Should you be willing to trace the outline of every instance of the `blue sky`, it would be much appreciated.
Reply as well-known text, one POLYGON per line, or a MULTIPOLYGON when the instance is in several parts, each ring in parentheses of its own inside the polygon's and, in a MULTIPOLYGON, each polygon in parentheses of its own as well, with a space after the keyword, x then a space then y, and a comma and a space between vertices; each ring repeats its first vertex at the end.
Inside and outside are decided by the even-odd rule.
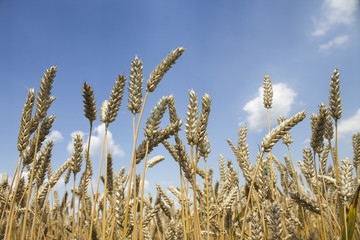
MULTIPOLYGON (((308 112, 306 119, 291 131, 294 142, 292 147, 295 161, 302 160, 302 148, 309 145, 311 112, 318 112, 318 104, 322 102, 328 103, 329 83, 332 72, 337 67, 340 71, 343 114, 340 124, 340 158, 348 157, 352 159, 351 133, 360 132, 360 82, 359 75, 360 53, 360 2, 356 0, 283 1, 108 1, 20 1, 0 0, 0 106, 3 112, 0 122, 2 129, 0 139, 1 171, 13 175, 18 157, 16 145, 21 113, 28 87, 38 89, 44 70, 55 64, 59 66, 53 87, 53 95, 57 98, 48 113, 57 115, 51 135, 55 142, 52 164, 54 171, 70 156, 69 150, 74 132, 81 131, 86 138, 89 130, 88 121, 83 115, 81 88, 85 80, 93 87, 99 112, 102 101, 107 100, 117 75, 122 73, 129 74, 130 63, 136 55, 143 60, 145 82, 151 72, 172 49, 182 45, 186 50, 175 66, 168 72, 154 93, 150 95, 145 111, 146 118, 152 108, 162 96, 173 94, 180 117, 185 120, 188 101, 188 90, 194 89, 199 98, 207 91, 212 97, 212 107, 208 128, 212 152, 208 164, 217 170, 219 153, 237 163, 225 139, 237 142, 237 130, 245 123, 249 128, 248 136, 251 158, 254 163, 258 147, 266 133, 266 113, 263 108, 260 94, 264 75, 269 74, 272 80, 275 94, 273 108, 270 113, 273 128, 279 114, 289 117, 304 109, 308 112)), ((110 147, 114 154, 114 169, 119 170, 122 165, 128 166, 131 158, 132 136, 132 115, 127 109, 127 90, 116 121, 110 125, 110 147)), ((166 152, 163 147, 159 147, 149 156, 164 155, 166 159, 147 173, 147 179, 151 187, 156 183, 178 185, 178 172, 177 165, 166 152)), ((95 123, 94 143, 93 150, 99 149, 103 132, 98 119, 95 123)), ((274 148, 274 152, 281 160, 287 149, 280 144, 274 148)), ((94 151, 92 159, 95 170, 99 165, 99 152, 94 151)))

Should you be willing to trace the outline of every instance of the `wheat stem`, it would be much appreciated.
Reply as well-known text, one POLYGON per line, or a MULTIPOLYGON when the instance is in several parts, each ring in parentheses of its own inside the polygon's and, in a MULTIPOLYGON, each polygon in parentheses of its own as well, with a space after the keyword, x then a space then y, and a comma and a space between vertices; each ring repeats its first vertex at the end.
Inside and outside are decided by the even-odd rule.
POLYGON ((240 240, 243 240, 245 229, 246 221, 246 217, 250 201, 251 195, 254 185, 259 168, 262 161, 263 156, 265 152, 265 149, 263 148, 262 147, 259 159, 251 184, 248 195, 247 202, 245 208, 244 214, 244 218, 242 227, 241 236, 240 240))
POLYGON ((97 184, 96 191, 93 197, 94 197, 93 204, 93 208, 91 218, 91 223, 89 233, 89 239, 91 239, 92 235, 92 228, 93 230, 94 221, 96 210, 96 206, 98 194, 99 184, 101 172, 103 158, 104 150, 105 141, 103 141, 102 146, 101 153, 100 164, 98 174, 97 184))
POLYGON ((139 239, 142 240, 143 238, 142 224, 143 216, 143 204, 144 186, 146 170, 146 167, 148 151, 149 141, 147 141, 146 144, 146 149, 144 161, 143 173, 141 183, 141 191, 140 214, 140 219, 139 223, 140 231, 139 239))
MULTIPOLYGON (((25 213, 21 238, 21 240, 23 240, 25 239, 26 227, 28 211, 28 207, 31 195, 32 190, 32 186, 34 175, 34 171, 36 163, 36 155, 38 146, 40 131, 41 122, 39 120, 38 126, 35 148, 34 154, 34 158, 32 168, 31 175, 30 179, 27 199, 25 213)), ((12 223, 12 220, 10 223, 10 230, 9 239, 10 239, 12 223)))
POLYGON ((134 165, 136 165, 136 144, 139 130, 140 124, 144 109, 147 98, 148 98, 149 92, 146 92, 146 94, 144 98, 137 125, 136 129, 135 134, 133 145, 132 155, 131 166, 129 172, 130 176, 129 177, 129 183, 127 196, 126 201, 126 207, 125 214, 124 227, 122 236, 123 236, 124 239, 126 236, 127 221, 129 208, 129 204, 131 185, 132 177, 134 165))

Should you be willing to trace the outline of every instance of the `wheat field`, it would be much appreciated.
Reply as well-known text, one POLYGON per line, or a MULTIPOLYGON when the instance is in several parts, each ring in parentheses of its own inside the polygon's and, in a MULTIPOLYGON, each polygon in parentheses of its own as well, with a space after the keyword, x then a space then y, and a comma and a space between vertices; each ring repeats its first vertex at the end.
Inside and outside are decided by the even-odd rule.
POLYGON ((89 120, 90 134, 88 141, 77 134, 73 139, 74 149, 72 156, 54 172, 51 167, 52 150, 54 145, 52 141, 45 142, 56 116, 46 114, 55 98, 51 95, 52 85, 56 75, 57 67, 53 66, 46 71, 42 79, 39 93, 30 88, 22 112, 17 146, 19 157, 14 175, 10 178, 4 175, 0 185, 0 239, 193 239, 339 239, 360 239, 359 221, 356 217, 359 192, 358 182, 360 159, 360 132, 353 135, 353 158, 338 159, 338 122, 341 118, 340 75, 337 69, 331 74, 328 104, 319 103, 317 113, 312 113, 310 120, 311 132, 309 147, 304 145, 302 161, 293 162, 290 130, 305 119, 307 113, 304 109, 288 119, 278 115, 278 125, 270 131, 269 115, 272 107, 273 92, 270 76, 266 75, 263 81, 263 105, 267 112, 269 131, 260 142, 260 148, 256 159, 250 159, 247 141, 247 125, 242 126, 238 131, 238 140, 227 140, 234 155, 234 161, 227 161, 220 155, 218 168, 220 179, 213 179, 213 169, 206 165, 211 150, 207 130, 211 107, 211 97, 207 93, 199 99, 195 91, 190 90, 187 117, 183 120, 178 117, 174 97, 170 95, 161 97, 147 118, 143 132, 140 127, 147 100, 165 75, 185 51, 182 46, 171 52, 153 71, 144 86, 142 59, 135 58, 131 63, 129 76, 118 75, 108 100, 103 101, 100 110, 96 109, 94 90, 86 81, 82 88, 85 117, 89 120), (133 125, 128 127, 133 129, 131 163, 129 169, 122 168, 118 171, 113 169, 112 154, 107 148, 107 134, 110 124, 116 120, 124 95, 126 86, 128 90, 128 100, 127 109, 133 114, 133 125), (160 144, 167 149, 178 166, 179 179, 177 185, 165 189, 156 184, 156 196, 144 195, 144 185, 147 171, 165 158, 159 155, 148 160, 149 153, 154 153, 160 144), (99 117, 105 125, 104 147, 99 167, 94 166, 89 153, 93 123, 99 117), (65 183, 71 185, 71 189, 60 196, 55 186, 61 176, 65 176, 65 183), (288 150, 281 159, 271 153, 274 144, 285 144, 288 150), (164 118, 169 118, 170 124, 160 130, 160 124, 164 118), (95 185, 92 180, 93 171, 99 171, 95 185), (141 143, 137 142, 139 134, 144 134, 145 138, 141 143), (179 131, 185 131, 186 139, 180 139, 179 131), (204 161, 203 168, 198 166, 198 161, 204 161), (29 173, 26 178, 22 174, 26 169, 29 173))

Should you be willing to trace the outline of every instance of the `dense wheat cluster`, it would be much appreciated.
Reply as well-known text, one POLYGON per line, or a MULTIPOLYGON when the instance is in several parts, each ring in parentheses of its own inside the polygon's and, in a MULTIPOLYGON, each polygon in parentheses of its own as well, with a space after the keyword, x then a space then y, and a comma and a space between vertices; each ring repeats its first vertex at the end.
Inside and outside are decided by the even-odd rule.
POLYGON ((288 119, 278 115, 278 126, 270 130, 269 116, 271 112, 273 92, 270 76, 264 76, 264 106, 267 112, 269 132, 262 140, 256 159, 250 159, 247 141, 247 125, 241 126, 237 142, 228 139, 229 147, 234 154, 234 161, 227 161, 220 155, 219 162, 220 179, 213 179, 213 169, 206 164, 211 150, 207 130, 211 107, 211 97, 206 93, 200 99, 194 91, 190 89, 187 116, 183 121, 177 114, 175 100, 172 95, 161 97, 148 115, 143 133, 145 137, 142 142, 137 143, 145 104, 167 72, 176 62, 186 49, 180 47, 170 53, 152 72, 144 88, 142 60, 137 57, 131 62, 130 76, 121 75, 117 77, 109 99, 102 102, 101 109, 96 109, 94 90, 85 82, 82 91, 84 99, 84 115, 89 120, 90 134, 88 142, 79 135, 73 138, 74 152, 59 169, 53 171, 51 167, 53 142, 44 140, 51 130, 55 115, 48 116, 47 112, 55 98, 50 94, 56 73, 56 65, 45 71, 37 97, 34 89, 29 89, 21 117, 17 148, 20 153, 15 173, 11 180, 4 174, 0 184, 0 239, 7 239, 210 239, 360 239, 360 234, 356 217, 359 193, 357 189, 360 160, 360 132, 353 135, 353 158, 338 159, 338 149, 337 126, 342 112, 340 92, 340 74, 336 68, 330 79, 330 90, 328 107, 325 103, 319 104, 319 113, 312 113, 309 124, 312 132, 309 146, 304 146, 302 161, 294 162, 292 156, 290 130, 306 118, 306 110, 300 111, 288 119), (112 153, 107 150, 107 132, 116 118, 122 102, 126 85, 128 90, 128 109, 133 117, 132 135, 133 147, 130 168, 113 169, 112 153), (178 166, 179 182, 167 190, 156 184, 157 195, 144 195, 144 185, 147 171, 165 159, 161 155, 148 159, 149 153, 155 151, 159 145, 163 145, 171 155, 178 166), (97 118, 99 112, 100 119, 105 125, 104 149, 99 168, 94 167, 89 153, 93 123, 97 118), (66 183, 73 186, 60 197, 54 186, 64 174, 66 183), (288 150, 283 156, 276 156, 271 152, 274 144, 285 144, 288 150), (98 169, 96 185, 92 184, 93 172, 98 169), (160 122, 168 121, 168 126, 160 129, 160 122), (185 131, 186 139, 180 139, 179 131, 185 131), (204 161, 204 169, 198 166, 198 161, 204 161), (23 171, 29 171, 28 177, 22 177, 23 171), (296 164, 301 171, 296 171, 296 164))

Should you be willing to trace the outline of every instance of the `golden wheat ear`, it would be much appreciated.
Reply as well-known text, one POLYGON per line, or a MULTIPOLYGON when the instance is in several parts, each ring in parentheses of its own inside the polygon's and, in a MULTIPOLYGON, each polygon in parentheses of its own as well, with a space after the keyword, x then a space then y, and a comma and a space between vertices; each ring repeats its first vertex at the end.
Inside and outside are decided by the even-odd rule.
POLYGON ((356 214, 359 197, 360 187, 360 185, 359 185, 355 193, 352 201, 348 211, 347 212, 346 222, 342 228, 342 235, 341 239, 344 240, 351 240, 353 236, 354 231, 356 222, 356 214), (346 223, 346 228, 345 226, 346 223))

